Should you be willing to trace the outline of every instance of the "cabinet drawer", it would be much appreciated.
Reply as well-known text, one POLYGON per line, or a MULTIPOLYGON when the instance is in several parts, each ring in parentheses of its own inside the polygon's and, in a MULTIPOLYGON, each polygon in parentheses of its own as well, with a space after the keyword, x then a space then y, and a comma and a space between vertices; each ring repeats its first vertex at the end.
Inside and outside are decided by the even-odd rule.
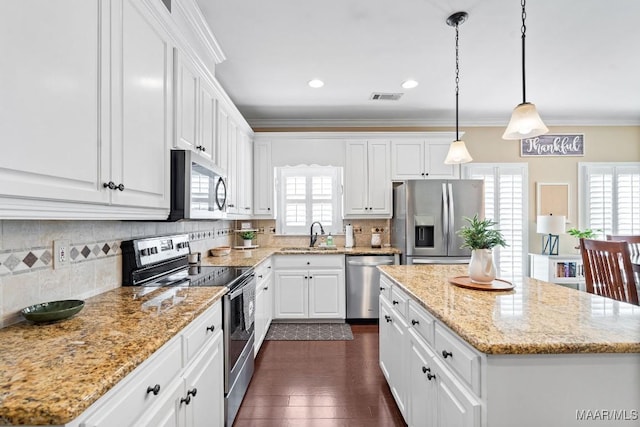
POLYGON ((430 346, 434 347, 434 336, 435 320, 433 316, 426 312, 427 311, 412 300, 410 300, 408 306, 408 318, 409 326, 415 330, 430 346))
POLYGON ((269 275, 272 271, 272 265, 271 258, 268 258, 257 266, 255 269, 256 285, 258 287, 263 284, 266 278, 267 279, 269 275))
POLYGON ((391 299, 390 297, 392 307, 406 322, 408 313, 408 303, 409 299, 408 295, 401 290, 398 286, 393 286, 391 290, 391 299))
POLYGON ((182 367, 182 354, 180 340, 174 339, 160 349, 130 374, 120 383, 101 398, 103 404, 80 425, 84 427, 121 426, 130 425, 152 405, 164 397, 170 390, 172 381, 178 374, 182 367), (154 387, 158 394, 154 394, 154 387))
POLYGON ((186 328, 182 334, 184 353, 184 365, 186 366, 189 362, 198 352, 201 349, 208 339, 212 338, 216 333, 222 329, 221 301, 218 301, 210 308, 196 319, 186 328))
POLYGON ((390 303, 391 299, 391 290, 393 286, 392 282, 386 276, 382 275, 380 275, 380 295, 384 296, 390 303))
POLYGON ((280 255, 275 258, 274 263, 275 268, 308 268, 327 267, 344 269, 344 255, 280 255))
POLYGON ((439 324, 435 324, 435 341, 436 357, 458 375, 461 380, 465 383, 478 395, 480 395, 480 355, 471 349, 466 344, 452 334, 439 324))

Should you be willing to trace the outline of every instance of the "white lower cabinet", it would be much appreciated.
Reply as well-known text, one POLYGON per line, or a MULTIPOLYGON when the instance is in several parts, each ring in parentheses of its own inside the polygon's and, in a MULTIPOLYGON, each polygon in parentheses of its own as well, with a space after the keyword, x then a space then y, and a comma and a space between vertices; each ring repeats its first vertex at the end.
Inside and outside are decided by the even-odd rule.
POLYGON ((224 361, 221 308, 221 301, 216 303, 196 319, 177 336, 172 339, 101 398, 87 411, 79 425, 85 427, 135 426, 212 427, 224 425, 224 361))
POLYGON ((436 319, 416 304, 401 290, 390 282, 383 275, 381 279, 380 310, 380 365, 399 409, 410 427, 480 427, 482 402, 480 398, 480 356, 445 329, 436 319))
POLYGON ((275 257, 274 285, 275 289, 274 300, 274 319, 344 319, 346 315, 346 303, 344 265, 344 255, 283 255, 275 257))
POLYGON ((273 277, 271 259, 269 258, 256 267, 255 271, 256 277, 255 317, 254 323, 255 329, 254 356, 257 356, 260 348, 266 336, 273 317, 273 277))

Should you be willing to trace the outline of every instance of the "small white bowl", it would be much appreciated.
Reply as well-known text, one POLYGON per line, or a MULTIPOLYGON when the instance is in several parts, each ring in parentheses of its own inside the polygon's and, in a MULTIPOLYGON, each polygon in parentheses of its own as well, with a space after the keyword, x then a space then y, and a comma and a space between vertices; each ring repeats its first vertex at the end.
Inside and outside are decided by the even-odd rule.
POLYGON ((219 246, 221 247, 211 248, 210 251, 210 255, 216 257, 220 257, 229 255, 231 251, 231 247, 227 246, 219 246))

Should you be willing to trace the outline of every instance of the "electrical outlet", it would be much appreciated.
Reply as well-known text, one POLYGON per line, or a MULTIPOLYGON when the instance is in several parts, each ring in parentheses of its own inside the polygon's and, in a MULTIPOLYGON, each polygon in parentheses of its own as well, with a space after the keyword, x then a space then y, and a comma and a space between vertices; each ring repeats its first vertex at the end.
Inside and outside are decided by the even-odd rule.
POLYGON ((70 240, 54 240, 53 245, 53 268, 56 269, 63 268, 69 265, 70 259, 69 249, 70 247, 70 240))

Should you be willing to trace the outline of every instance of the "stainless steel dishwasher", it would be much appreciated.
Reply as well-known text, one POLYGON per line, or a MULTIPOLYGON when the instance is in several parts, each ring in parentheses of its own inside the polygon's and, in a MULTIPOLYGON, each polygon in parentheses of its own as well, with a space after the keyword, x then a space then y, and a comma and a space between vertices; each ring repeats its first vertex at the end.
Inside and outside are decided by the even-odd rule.
POLYGON ((347 306, 346 315, 347 319, 353 320, 362 319, 378 319, 379 315, 379 309, 378 304, 380 275, 379 271, 376 267, 379 265, 391 265, 396 263, 394 255, 381 255, 353 256, 348 255, 346 258, 346 302, 347 306))

